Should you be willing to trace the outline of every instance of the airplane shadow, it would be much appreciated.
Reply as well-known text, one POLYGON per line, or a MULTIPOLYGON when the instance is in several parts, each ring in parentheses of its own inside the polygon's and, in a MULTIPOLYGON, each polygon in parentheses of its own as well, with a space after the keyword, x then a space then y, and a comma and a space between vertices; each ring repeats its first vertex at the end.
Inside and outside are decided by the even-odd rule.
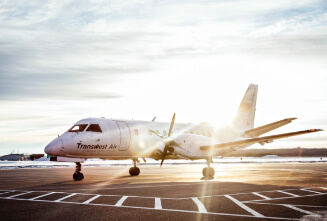
POLYGON ((206 181, 210 180, 214 180, 214 177, 203 177, 199 180, 205 180, 206 181))

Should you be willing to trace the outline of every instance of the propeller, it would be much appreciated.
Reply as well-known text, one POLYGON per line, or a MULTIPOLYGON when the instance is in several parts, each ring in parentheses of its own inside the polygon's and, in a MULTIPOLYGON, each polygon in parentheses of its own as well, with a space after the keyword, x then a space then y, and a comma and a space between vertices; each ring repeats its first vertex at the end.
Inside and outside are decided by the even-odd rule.
POLYGON ((165 145, 162 157, 162 159, 160 167, 161 167, 167 155, 167 154, 170 144, 171 141, 170 138, 174 124, 175 120, 175 116, 176 114, 174 113, 170 126, 168 136, 165 141, 164 139, 163 141, 165 145))

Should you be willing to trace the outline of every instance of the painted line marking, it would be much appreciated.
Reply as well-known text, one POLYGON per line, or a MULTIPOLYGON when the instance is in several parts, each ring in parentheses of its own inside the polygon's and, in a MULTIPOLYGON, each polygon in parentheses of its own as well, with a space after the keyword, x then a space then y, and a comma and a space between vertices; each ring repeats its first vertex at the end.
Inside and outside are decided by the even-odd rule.
POLYGON ((29 199, 30 200, 35 200, 40 198, 43 197, 50 195, 55 193, 56 192, 52 192, 42 195, 29 199))
POLYGON ((272 199, 268 197, 256 192, 252 192, 253 194, 265 199, 269 200, 272 199))
POLYGON ((69 195, 56 200, 54 201, 58 202, 71 197, 77 194, 75 193, 69 195))
POLYGON ((321 192, 319 192, 308 189, 303 188, 303 189, 300 190, 314 193, 321 194, 321 192))
POLYGON ((162 209, 161 199, 159 198, 155 198, 155 209, 162 209))
MULTIPOLYGON (((17 198, 11 198, 9 200, 31 201, 33 202, 35 201, 39 202, 54 203, 60 203, 69 204, 82 205, 82 203, 77 202, 73 202, 61 201, 57 202, 48 200, 36 200, 17 198)), ((239 217, 244 217, 253 218, 253 216, 251 215, 232 214, 224 213, 219 213, 207 212, 207 214, 218 215, 224 216, 239 217)), ((259 218, 269 219, 276 220, 297 220, 299 219, 293 218, 271 217, 256 217, 259 218)), ((161 210, 168 211, 179 212, 190 213, 194 213, 199 214, 199 212, 197 211, 180 210, 172 209, 163 209, 161 210)), ((124 206, 123 206, 120 206, 126 208, 139 209, 152 210, 156 210, 155 208, 145 207, 124 206)), ((115 207, 115 205, 103 204, 94 204, 90 203, 86 205, 95 206, 100 206, 115 207)), ((6 197, 0 197, 0 199, 9 199, 6 197)))
POLYGON ((194 197, 191 199, 194 201, 198 208, 200 213, 207 213, 207 211, 204 205, 203 204, 198 198, 194 197))
POLYGON ((128 198, 128 196, 124 196, 114 205, 117 206, 122 206, 123 202, 128 198))
MULTIPOLYGON (((233 196, 240 195, 249 194, 249 192, 245 192, 247 193, 233 193, 227 195, 233 196)), ((220 194, 222 195, 218 195, 202 196, 197 197, 199 198, 210 197, 223 196, 226 194, 220 194)), ((270 191, 261 191, 257 193, 273 193, 278 191, 280 190, 272 190, 270 191)), ((284 191, 298 190, 300 189, 285 189, 284 191)), ((182 199, 187 199, 188 198, 184 198, 182 199)), ((183 198, 179 198, 181 199, 183 198)))
POLYGON ((294 197, 299 197, 299 195, 294 194, 286 192, 281 190, 277 190, 277 191, 294 197))
POLYGON ((17 194, 9 197, 7 198, 11 198, 15 197, 29 193, 31 192, 25 192, 23 193, 17 194))
MULTIPOLYGON (((275 205, 284 206, 285 204, 272 203, 268 203, 252 202, 245 202, 251 204, 267 205, 275 205)), ((327 208, 327 206, 319 206, 303 205, 298 205, 288 204, 286 205, 290 205, 298 207, 303 207, 318 208, 327 208)))
MULTIPOLYGON (((317 196, 327 195, 327 193, 323 193, 321 194, 316 194, 308 195, 298 196, 298 198, 308 197, 317 196)), ((260 200, 256 200, 246 201, 241 201, 244 203, 250 203, 254 202, 267 201, 264 199, 260 200)), ((291 197, 292 196, 288 197, 283 197, 270 199, 273 200, 288 199, 292 199, 295 197, 291 197)))
POLYGON ((81 204, 87 204, 101 196, 102 195, 97 195, 93 197, 88 200, 87 200, 81 204))
MULTIPOLYGON (((174 199, 174 200, 178 199, 182 200, 183 199, 191 199, 191 197, 177 198, 173 198, 161 197, 161 199, 174 199)), ((201 196, 197 196, 197 198, 204 198, 220 196, 224 196, 224 194, 219 195, 201 196)), ((245 193, 239 193, 229 194, 227 195, 233 196, 247 194, 251 193, 252 192, 249 192, 245 193)), ((150 198, 152 199, 156 197, 137 196, 129 196, 127 197, 145 198, 150 198)), ((278 190, 274 190, 270 191, 261 191, 257 193, 269 193, 278 191, 281 192, 278 190)), ((10 191, 5 193, 19 191, 25 191, 23 190, 0 190, 1 191, 10 191)), ((81 193, 77 193, 75 194, 84 195, 88 195, 92 196, 95 194, 81 193)), ((123 196, 121 195, 108 195, 104 194, 101 196, 123 196)), ((301 190, 299 189, 285 189, 284 192, 286 191, 293 190, 301 190)), ((54 192, 56 193, 71 194, 68 192, 54 192)), ((32 192, 49 192, 47 191, 29 191, 32 192)), ((120 189, 118 188, 104 188, 107 189, 120 189)), ((318 188, 327 189, 327 187, 320 187, 318 188)), ((4 193, 0 193, 0 195, 2 194, 6 194, 4 193)), ((319 193, 322 194, 327 194, 325 193, 319 193)), ((258 200, 252 200, 255 201, 260 201, 258 200)), ((165 186, 169 186, 171 185, 167 185, 165 186)), ((189 185, 191 184, 186 184, 189 185)), ((298 196, 301 197, 303 196, 298 196)), ((277 198, 272 198, 275 199, 277 198)), ((163 184, 162 186, 164 186, 163 184)), ((295 195, 294 193, 293 195, 295 195)), ((243 202, 245 202, 244 200, 243 202)))
POLYGON ((321 187, 319 188, 326 189, 327 189, 326 187, 321 187))
POLYGON ((9 192, 0 193, 0 195, 10 193, 15 191, 7 191, 9 192))
POLYGON ((318 215, 318 214, 305 210, 301 209, 291 205, 286 204, 282 205, 284 206, 297 211, 310 215, 318 215))
POLYGON ((229 195, 223 195, 226 197, 231 200, 239 206, 248 212, 257 217, 264 217, 263 215, 255 211, 241 202, 234 198, 229 195))

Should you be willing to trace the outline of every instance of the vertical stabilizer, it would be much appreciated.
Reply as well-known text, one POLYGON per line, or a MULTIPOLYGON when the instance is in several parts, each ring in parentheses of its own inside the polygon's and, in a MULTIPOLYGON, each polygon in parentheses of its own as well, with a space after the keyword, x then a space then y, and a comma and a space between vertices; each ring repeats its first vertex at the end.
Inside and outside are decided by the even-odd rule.
POLYGON ((240 105, 236 116, 233 123, 234 128, 240 130, 248 130, 253 128, 254 126, 255 113, 256 109, 256 105, 258 89, 258 85, 252 84, 250 84, 246 92, 240 105))

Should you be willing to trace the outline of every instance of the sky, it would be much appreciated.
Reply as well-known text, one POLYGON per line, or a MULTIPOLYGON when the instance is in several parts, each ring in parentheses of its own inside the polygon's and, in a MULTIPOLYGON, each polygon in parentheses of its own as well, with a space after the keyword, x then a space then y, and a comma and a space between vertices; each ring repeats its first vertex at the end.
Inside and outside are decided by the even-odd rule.
MULTIPOLYGON (((213 122, 217 127, 231 123, 249 83, 259 84, 259 88, 255 126, 259 126, 290 117, 298 117, 293 123, 275 131, 272 134, 315 128, 327 129, 327 1, 311 0, 246 1, 242 0, 166 1, 145 0, 77 1, 31 1, 1 0, 0 8, 0 155, 7 154, 13 151, 23 153, 43 153, 44 146, 82 118, 97 117, 150 120, 156 115, 158 121, 169 121, 176 111, 176 122, 213 122)), ((257 148, 327 147, 326 132, 313 134, 277 141, 266 146, 253 145, 257 148)))

